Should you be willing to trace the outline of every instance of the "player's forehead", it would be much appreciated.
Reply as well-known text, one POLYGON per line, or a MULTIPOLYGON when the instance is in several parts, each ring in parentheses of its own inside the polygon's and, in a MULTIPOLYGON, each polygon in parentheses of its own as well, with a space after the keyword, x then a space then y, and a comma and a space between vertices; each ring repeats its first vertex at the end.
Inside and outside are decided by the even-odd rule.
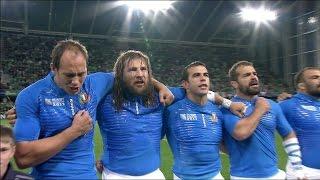
POLYGON ((236 73, 241 76, 242 75, 250 73, 256 73, 256 71, 254 67, 252 66, 246 65, 242 65, 240 66, 236 69, 236 73))
POLYGON ((319 76, 320 78, 320 70, 318 69, 309 69, 305 71, 304 71, 303 75, 306 79, 307 78, 315 76, 319 76))
POLYGON ((208 71, 206 67, 201 65, 197 65, 199 66, 194 66, 189 68, 188 70, 189 74, 200 73, 208 73, 208 71))
POLYGON ((125 66, 125 68, 129 69, 135 67, 146 67, 147 65, 146 61, 144 59, 140 58, 133 58, 135 59, 128 60, 125 66))

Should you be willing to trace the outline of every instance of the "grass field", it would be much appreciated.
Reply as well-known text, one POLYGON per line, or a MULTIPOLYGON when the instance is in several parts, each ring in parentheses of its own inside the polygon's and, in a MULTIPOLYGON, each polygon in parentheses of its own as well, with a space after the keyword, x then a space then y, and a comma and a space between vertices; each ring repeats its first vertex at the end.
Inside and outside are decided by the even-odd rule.
MULTIPOLYGON (((164 174, 167 180, 168 179, 172 179, 173 176, 171 170, 173 161, 172 156, 172 154, 169 148, 168 144, 166 140, 162 140, 161 143, 161 157, 162 163, 161 170, 164 174)), ((286 161, 286 155, 282 147, 281 143, 282 143, 281 139, 279 135, 277 135, 276 138, 279 161, 278 164, 280 168, 280 169, 284 169, 286 161)), ((98 126, 95 126, 95 150, 96 158, 98 158, 102 155, 103 147, 99 129, 98 126)), ((221 172, 225 179, 229 179, 229 163, 228 156, 224 154, 221 154, 222 168, 221 172)), ((5 120, 1 120, 1 124, 8 126, 8 125, 5 120)), ((27 172, 30 170, 26 169, 28 170, 24 170, 22 171, 27 172)))

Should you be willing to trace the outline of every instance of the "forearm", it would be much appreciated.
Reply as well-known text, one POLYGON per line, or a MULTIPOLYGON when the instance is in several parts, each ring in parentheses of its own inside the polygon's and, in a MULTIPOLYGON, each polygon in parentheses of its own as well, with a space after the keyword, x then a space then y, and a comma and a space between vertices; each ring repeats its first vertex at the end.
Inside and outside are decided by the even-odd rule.
POLYGON ((302 164, 302 159, 299 143, 297 138, 296 137, 294 132, 292 132, 290 133, 284 137, 283 146, 285 151, 286 151, 288 158, 288 164, 287 168, 289 168, 291 169, 290 174, 290 176, 293 176, 297 178, 298 179, 306 179, 305 173, 302 164))
POLYGON ((174 96, 170 90, 162 83, 153 78, 152 79, 152 83, 157 91, 159 92, 159 97, 160 103, 164 104, 165 105, 169 105, 173 102, 174 98, 174 96))
POLYGON ((284 137, 283 136, 283 141, 285 141, 292 138, 296 138, 296 136, 294 132, 293 131, 291 132, 287 135, 284 137))
POLYGON ((37 165, 46 161, 58 153, 63 149, 71 142, 79 136, 82 135, 78 132, 74 131, 70 128, 67 128, 67 129, 60 133, 52 137, 37 140, 29 142, 23 142, 17 143, 15 158, 17 164, 19 168, 26 168, 31 167, 37 165))
POLYGON ((153 85, 155 88, 155 89, 159 91, 163 89, 167 89, 167 88, 164 84, 153 78, 152 77, 152 81, 151 79, 153 85))
POLYGON ((247 138, 252 135, 253 131, 254 132, 260 121, 260 120, 264 113, 263 113, 257 109, 254 110, 254 111, 249 117, 243 118, 238 122, 235 128, 233 133, 233 137, 238 140, 243 140, 247 138))

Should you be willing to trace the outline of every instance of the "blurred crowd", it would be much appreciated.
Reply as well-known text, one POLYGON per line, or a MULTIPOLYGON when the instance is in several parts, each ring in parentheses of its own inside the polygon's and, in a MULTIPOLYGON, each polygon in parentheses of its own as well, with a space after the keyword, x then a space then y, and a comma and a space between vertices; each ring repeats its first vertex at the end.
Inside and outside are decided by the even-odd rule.
MULTIPOLYGON (((104 39, 74 38, 81 42, 86 46, 89 53, 89 72, 106 71, 111 71, 117 56, 123 51, 131 49, 139 50, 144 52, 149 56, 155 78, 169 86, 179 86, 182 69, 191 62, 198 60, 207 64, 212 82, 212 89, 219 92, 223 97, 229 97, 233 95, 233 91, 229 83, 227 75, 228 70, 233 63, 239 60, 244 60, 255 61, 249 58, 248 52, 244 49, 236 48, 205 46, 168 43, 151 42, 147 40, 143 42, 124 42, 104 39)), ((24 88, 47 74, 50 70, 50 53, 56 42, 67 38, 60 36, 39 36, 19 34, 7 33, 1 32, 1 63, 0 67, 1 75, 0 112, 2 113, 8 106, 12 106, 11 98, 9 101, 5 94, 9 94, 14 95, 24 88)), ((288 89, 281 80, 276 78, 270 74, 264 64, 254 61, 261 78, 262 86, 262 95, 269 96, 275 96, 281 92, 288 89)))

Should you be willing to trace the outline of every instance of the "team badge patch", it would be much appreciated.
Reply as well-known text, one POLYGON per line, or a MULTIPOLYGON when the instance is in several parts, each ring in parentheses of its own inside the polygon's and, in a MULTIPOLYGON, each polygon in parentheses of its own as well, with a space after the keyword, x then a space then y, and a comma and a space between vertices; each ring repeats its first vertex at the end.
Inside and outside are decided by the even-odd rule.
POLYGON ((89 102, 90 98, 90 96, 88 94, 84 93, 80 93, 79 96, 79 100, 81 104, 84 104, 89 102))
POLYGON ((213 113, 212 112, 211 117, 212 122, 217 122, 218 120, 218 119, 215 113, 213 113))

